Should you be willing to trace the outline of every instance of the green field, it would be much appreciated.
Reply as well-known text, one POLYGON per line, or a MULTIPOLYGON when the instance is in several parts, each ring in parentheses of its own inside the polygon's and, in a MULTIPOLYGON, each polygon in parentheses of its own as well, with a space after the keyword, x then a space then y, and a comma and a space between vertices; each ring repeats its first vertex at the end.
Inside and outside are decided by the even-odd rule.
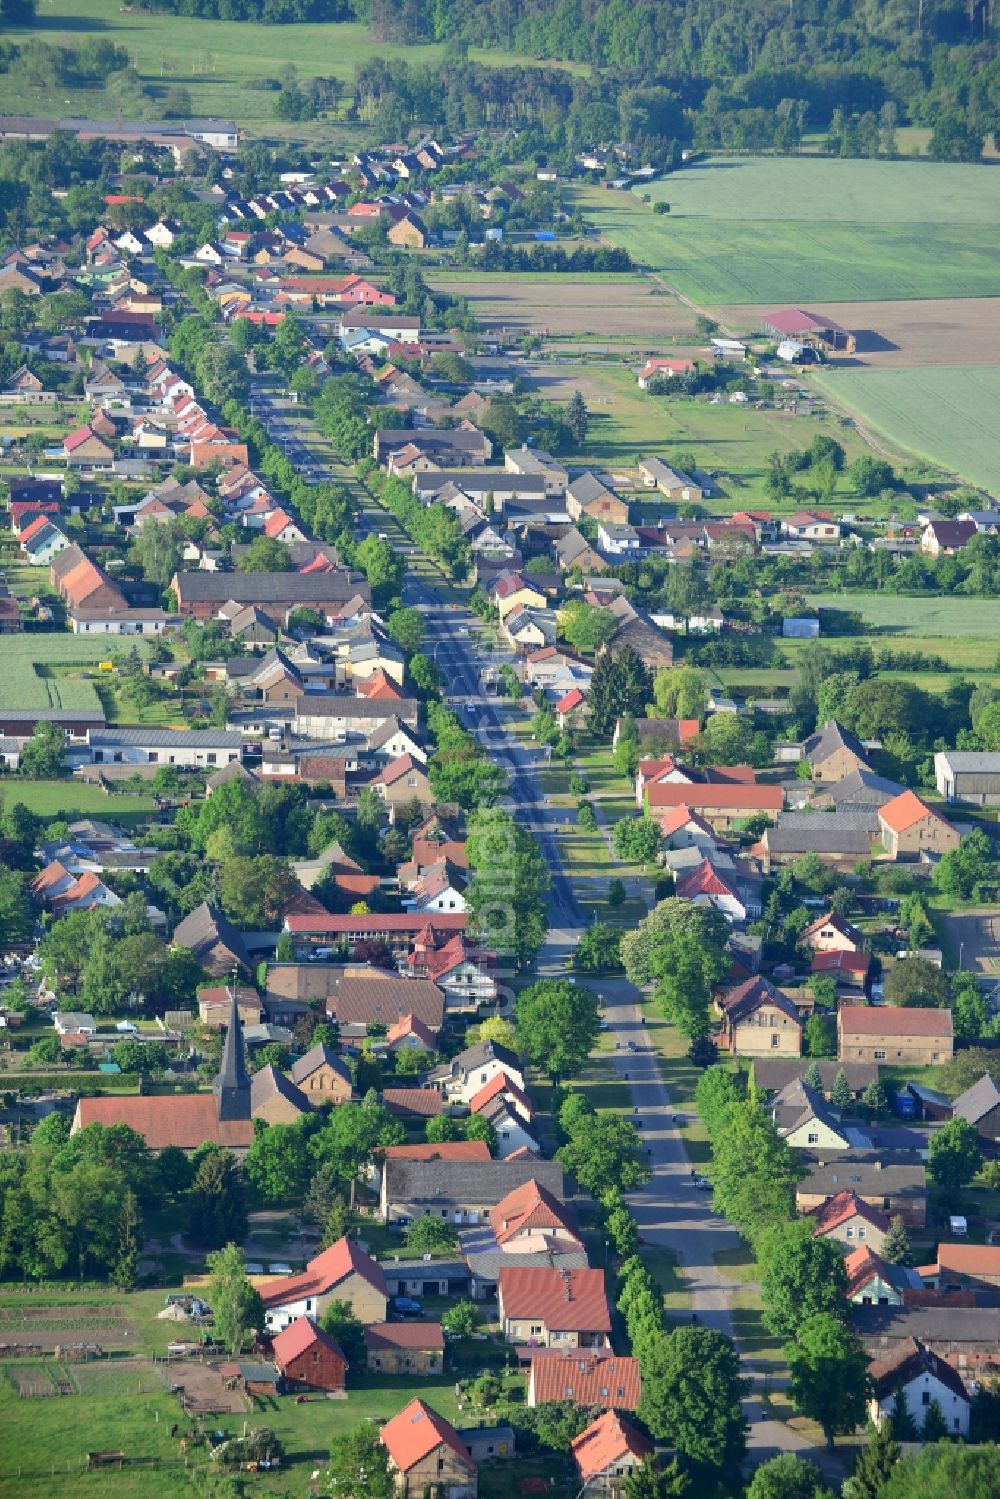
MULTIPOLYGON (((93 681, 83 676, 67 675, 75 668, 88 671, 120 647, 120 643, 109 637, 88 637, 59 633, 26 633, 5 637, 1 646, 3 667, 0 677, 0 708, 98 710, 102 707, 93 681)), ((140 651, 144 650, 143 642, 137 642, 140 651)))
MULTIPOLYGON (((858 612, 873 627, 899 636, 920 637, 926 641, 928 649, 947 656, 948 651, 942 651, 940 641, 946 637, 985 641, 1000 641, 1000 610, 994 600, 979 598, 953 598, 922 595, 918 598, 884 593, 816 593, 805 596, 809 606, 823 606, 858 612)), ((913 642, 908 638, 904 643, 908 649, 913 642)), ((889 638, 884 644, 893 644, 889 638)))
POLYGON ((65 820, 96 815, 113 822, 132 824, 143 821, 154 808, 153 798, 141 795, 109 794, 98 785, 74 780, 37 781, 8 776, 0 780, 0 794, 10 806, 19 801, 42 818, 65 820))
POLYGON ((991 167, 926 163, 889 163, 788 158, 718 158, 689 167, 641 190, 670 205, 670 214, 655 215, 638 194, 578 189, 584 210, 600 231, 699 305, 875 301, 992 295, 1000 290, 994 251, 999 199, 992 191, 991 167))
MULTIPOLYGON (((367 27, 359 24, 317 24, 267 25, 198 19, 129 9, 113 0, 40 0, 35 24, 29 27, 4 26, 5 39, 17 41, 32 37, 53 45, 76 47, 89 36, 123 47, 152 97, 145 106, 145 117, 158 118, 158 102, 170 86, 181 85, 190 90, 193 115, 227 117, 250 126, 268 125, 273 132, 324 139, 322 125, 287 127, 274 119, 274 92, 252 88, 253 80, 279 79, 291 63, 305 80, 317 76, 351 80, 358 66, 374 57, 388 65, 399 60, 430 65, 441 62, 444 45, 404 46, 376 42, 367 27)), ((76 114, 115 119, 118 105, 113 95, 103 89, 59 87, 57 101, 45 87, 33 86, 16 68, 2 77, 2 106, 5 113, 76 114)), ((473 51, 476 60, 498 65, 539 66, 531 60, 505 53, 473 51)))
POLYGON ((937 367, 928 369, 826 370, 816 375, 816 383, 837 401, 890 440, 974 484, 996 493, 1000 482, 1000 430, 996 421, 1000 396, 1000 367, 960 368, 937 367))
POLYGON ((1000 197, 996 196, 993 169, 982 165, 783 157, 714 157, 696 162, 650 186, 651 199, 670 203, 670 223, 675 215, 741 222, 762 220, 762 208, 777 221, 804 221, 810 224, 1000 224, 1000 197))

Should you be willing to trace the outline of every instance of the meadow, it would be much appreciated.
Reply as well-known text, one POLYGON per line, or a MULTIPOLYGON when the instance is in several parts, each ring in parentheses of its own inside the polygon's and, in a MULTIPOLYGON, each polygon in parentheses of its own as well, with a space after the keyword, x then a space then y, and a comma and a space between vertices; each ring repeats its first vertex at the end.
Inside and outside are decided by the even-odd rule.
MULTIPOLYGON (((145 87, 153 94, 144 113, 151 119, 159 116, 158 102, 171 86, 182 85, 190 92, 194 116, 234 118, 258 135, 264 125, 274 135, 292 134, 329 142, 328 127, 318 124, 288 128, 274 119, 274 93, 253 86, 261 80, 279 79, 290 64, 306 79, 316 76, 350 81, 359 65, 376 56, 387 65, 399 60, 420 64, 440 63, 444 50, 442 45, 405 46, 375 42, 367 27, 356 23, 324 24, 262 25, 139 12, 114 0, 39 0, 35 23, 29 27, 4 26, 5 39, 20 41, 30 37, 54 45, 76 47, 88 36, 125 48, 145 87)), ((60 87, 56 99, 49 89, 32 85, 18 69, 0 76, 0 105, 5 113, 80 114, 114 119, 118 106, 115 97, 103 88, 60 87)), ((477 61, 501 65, 539 65, 511 54, 470 51, 477 61)))
POLYGON ((818 385, 830 396, 888 439, 969 482, 995 492, 1000 471, 1000 432, 995 418, 1000 397, 1000 366, 963 369, 942 367, 930 369, 825 370, 814 376, 818 385))
POLYGON ((0 796, 10 805, 19 802, 41 818, 71 821, 79 817, 95 816, 130 826, 143 822, 154 809, 153 798, 145 795, 109 794, 98 785, 78 780, 28 780, 15 776, 0 778, 0 796))
POLYGON ((639 194, 578 188, 578 201, 599 231, 699 306, 834 303, 993 295, 1000 287, 993 250, 998 210, 987 167, 913 162, 884 163, 788 158, 717 159, 686 168, 640 191, 670 205, 669 213, 655 214, 639 194), (857 186, 849 185, 857 168, 857 186))
MULTIPOLYGON (((586 440, 578 455, 570 455, 570 461, 606 467, 615 472, 621 468, 633 469, 641 458, 656 455, 670 461, 680 453, 692 453, 697 466, 721 477, 721 495, 709 505, 724 511, 763 498, 768 454, 805 448, 820 432, 835 438, 844 446, 849 461, 869 450, 857 433, 831 416, 798 416, 781 411, 720 403, 714 406, 705 398, 687 399, 650 395, 638 389, 633 368, 618 363, 570 364, 530 363, 528 380, 543 398, 567 399, 580 388, 591 414, 586 440)), ((664 504, 645 489, 639 495, 659 515, 664 504)))

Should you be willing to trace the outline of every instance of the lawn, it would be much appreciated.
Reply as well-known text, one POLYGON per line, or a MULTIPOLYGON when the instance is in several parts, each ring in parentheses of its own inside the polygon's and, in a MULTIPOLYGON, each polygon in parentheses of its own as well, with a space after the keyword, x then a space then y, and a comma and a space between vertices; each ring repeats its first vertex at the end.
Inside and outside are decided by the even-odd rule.
POLYGON ((52 781, 32 781, 9 776, 0 783, 9 804, 20 802, 42 818, 72 820, 78 817, 98 815, 111 821, 130 825, 142 821, 154 808, 152 797, 123 794, 108 794, 101 787, 88 783, 68 780, 52 781))
POLYGON ((996 288, 994 247, 997 206, 981 167, 922 163, 880 163, 747 157, 698 163, 645 188, 654 199, 669 202, 671 212, 656 216, 637 193, 613 193, 590 187, 577 190, 578 201, 599 231, 700 306, 870 301, 992 295, 996 288))
POLYGON ((1000 470, 1000 438, 995 417, 1000 394, 1000 367, 960 368, 939 367, 931 369, 837 370, 829 369, 816 375, 816 383, 830 396, 891 441, 971 483, 994 490, 1000 470))
MULTIPOLYGON (((222 116, 283 133, 274 115, 275 93, 253 85, 259 80, 279 80, 291 64, 305 80, 315 76, 351 81, 357 68, 374 57, 389 66, 401 60, 431 66, 442 61, 443 45, 406 46, 376 42, 367 27, 356 23, 267 25, 197 19, 163 12, 144 13, 113 0, 47 0, 31 27, 5 26, 5 38, 15 41, 35 38, 51 45, 77 47, 90 36, 124 48, 152 97, 145 106, 146 117, 157 118, 166 89, 180 84, 190 92, 193 116, 222 116)), ((48 88, 32 85, 18 68, 4 74, 4 110, 13 113, 84 115, 115 119, 117 106, 115 97, 102 88, 73 88, 59 84, 57 101, 48 88)), ((528 58, 471 50, 477 60, 498 66, 540 66, 528 58)), ((294 131, 318 136, 322 126, 294 131)))

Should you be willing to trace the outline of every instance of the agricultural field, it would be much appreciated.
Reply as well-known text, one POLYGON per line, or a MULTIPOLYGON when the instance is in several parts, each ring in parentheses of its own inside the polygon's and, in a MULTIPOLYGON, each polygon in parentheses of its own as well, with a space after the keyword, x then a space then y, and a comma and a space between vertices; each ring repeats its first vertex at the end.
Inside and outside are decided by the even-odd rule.
POLYGON ((25 633, 3 639, 3 670, 0 682, 0 707, 32 709, 59 708, 70 710, 100 710, 101 704, 93 682, 86 675, 68 675, 77 668, 88 674, 120 646, 110 637, 90 638, 64 633, 25 633))
POLYGON ((661 352, 665 344, 695 340, 694 314, 655 284, 631 274, 566 274, 496 273, 475 275, 467 273, 429 273, 427 279, 432 288, 467 298, 484 329, 508 328, 521 333, 545 330, 550 339, 583 340, 590 346, 608 345, 661 352))
POLYGON ((1000 366, 970 369, 958 368, 871 370, 825 370, 814 377, 821 389, 865 423, 900 446, 978 486, 995 492, 1000 471, 1000 437, 995 416, 1000 395, 1000 366))
MULTIPOLYGON (((85 38, 95 38, 124 48, 151 96, 144 113, 149 118, 159 118, 161 99, 173 85, 189 90, 193 116, 235 118, 253 134, 302 135, 329 144, 329 125, 284 126, 274 118, 274 92, 259 86, 262 81, 279 79, 291 64, 305 80, 317 76, 348 81, 359 66, 375 56, 388 65, 400 60, 431 65, 442 61, 443 45, 406 46, 376 42, 367 27, 356 23, 268 25, 197 19, 124 6, 113 0, 41 0, 34 25, 28 27, 4 26, 5 39, 19 41, 33 38, 52 45, 78 47, 85 38)), ((118 100, 104 88, 59 88, 60 99, 53 100, 50 89, 34 85, 17 69, 2 75, 3 110, 10 113, 85 115, 115 119, 118 100)), ((517 55, 469 50, 476 60, 498 66, 540 66, 517 55)))
POLYGON ((599 231, 702 308, 751 303, 778 305, 991 296, 999 288, 993 251, 998 209, 984 166, 775 158, 715 158, 685 169, 645 189, 655 201, 669 202, 670 213, 657 215, 634 193, 579 188, 577 199, 599 231))

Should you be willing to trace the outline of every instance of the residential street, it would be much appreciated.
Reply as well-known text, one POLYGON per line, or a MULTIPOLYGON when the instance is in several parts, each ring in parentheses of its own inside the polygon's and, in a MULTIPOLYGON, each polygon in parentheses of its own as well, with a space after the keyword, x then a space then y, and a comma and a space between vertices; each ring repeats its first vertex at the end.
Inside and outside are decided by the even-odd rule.
MULTIPOLYGON (((675 1257, 694 1319, 733 1336, 732 1299, 738 1285, 715 1266, 714 1254, 739 1244, 738 1234, 711 1211, 711 1192, 698 1188, 655 1056, 645 1039, 639 990, 622 978, 599 981, 610 1038, 615 1044, 612 1065, 630 1090, 634 1116, 649 1150, 652 1176, 647 1186, 629 1197, 645 1243, 675 1257)), ((574 950, 587 923, 560 858, 557 829, 570 812, 549 806, 538 776, 547 759, 520 744, 507 730, 499 700, 485 690, 486 659, 477 645, 478 619, 467 607, 444 603, 434 589, 411 573, 404 584, 404 602, 425 615, 426 649, 441 670, 447 696, 461 700, 455 707, 510 777, 510 795, 502 804, 531 829, 552 874, 550 930, 536 967, 542 976, 566 976, 566 957, 574 950)), ((776 1388, 764 1369, 747 1360, 744 1369, 755 1390, 744 1403, 748 1424, 748 1444, 756 1463, 783 1450, 808 1454, 838 1486, 843 1473, 842 1463, 779 1420, 767 1419, 757 1388, 776 1388)), ((393 519, 369 502, 361 517, 361 531, 381 530, 408 556, 412 551, 393 519)), ((300 427, 289 455, 311 477, 341 479, 318 463, 300 427)), ((275 421, 275 414, 265 403, 262 417, 275 421)), ((595 798, 599 819, 607 837, 607 823, 595 798)))

